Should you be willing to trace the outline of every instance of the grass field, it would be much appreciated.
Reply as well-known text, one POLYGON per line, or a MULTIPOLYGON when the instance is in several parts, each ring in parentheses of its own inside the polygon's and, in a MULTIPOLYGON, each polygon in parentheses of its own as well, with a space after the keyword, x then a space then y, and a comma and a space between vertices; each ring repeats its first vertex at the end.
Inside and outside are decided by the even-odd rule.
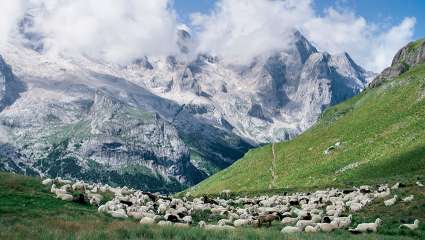
POLYGON ((322 115, 318 123, 303 134, 291 141, 276 144, 276 169, 277 179, 273 189, 268 189, 272 178, 270 169, 273 160, 272 145, 267 145, 263 147, 249 151, 244 157, 228 168, 207 179, 189 190, 193 195, 210 194, 215 194, 225 189, 229 189, 235 192, 277 192, 289 189, 300 189, 323 188, 329 186, 350 186, 363 184, 384 183, 393 179, 402 179, 406 177, 414 179, 425 175, 425 64, 416 66, 398 78, 373 89, 367 89, 359 95, 345 102, 330 108, 322 115), (342 143, 328 154, 323 152, 338 142, 342 143))
POLYGON ((105 215, 97 213, 96 208, 62 201, 55 199, 48 189, 40 184, 40 179, 4 173, 0 173, 0 239, 85 239, 89 240, 118 239, 191 239, 195 240, 220 239, 320 239, 327 240, 336 239, 425 239, 425 228, 423 224, 420 230, 413 232, 399 229, 400 220, 411 222, 415 217, 425 221, 425 191, 412 185, 398 192, 401 196, 411 194, 415 194, 415 201, 410 204, 400 204, 392 208, 385 208, 382 202, 378 202, 366 209, 353 219, 356 222, 372 221, 377 217, 384 219, 384 224, 378 234, 358 235, 352 235, 345 231, 339 231, 329 234, 310 234, 284 235, 280 233, 282 226, 277 222, 270 228, 257 229, 245 228, 230 232, 208 231, 195 227, 185 229, 172 227, 144 226, 132 220, 117 220, 105 215))

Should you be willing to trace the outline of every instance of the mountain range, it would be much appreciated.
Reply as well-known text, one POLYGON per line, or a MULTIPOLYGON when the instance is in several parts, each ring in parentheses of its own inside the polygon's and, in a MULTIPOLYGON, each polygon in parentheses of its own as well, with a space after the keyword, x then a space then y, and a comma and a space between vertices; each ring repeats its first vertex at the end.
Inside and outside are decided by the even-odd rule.
POLYGON ((43 50, 43 45, 35 44, 37 36, 22 33, 24 40, 10 43, 0 50, 0 85, 0 169, 32 175, 42 175, 68 177, 136 187, 151 191, 168 192, 178 191, 195 184, 233 163, 250 149, 267 143, 290 140, 312 126, 327 107, 339 103, 360 93, 375 75, 356 64, 348 54, 333 55, 319 51, 299 32, 294 32, 294 40, 288 48, 255 58, 249 65, 233 65, 215 56, 193 53, 191 36, 187 31, 179 30, 180 55, 176 56, 153 57, 143 56, 127 65, 114 64, 81 56, 53 55, 43 50))

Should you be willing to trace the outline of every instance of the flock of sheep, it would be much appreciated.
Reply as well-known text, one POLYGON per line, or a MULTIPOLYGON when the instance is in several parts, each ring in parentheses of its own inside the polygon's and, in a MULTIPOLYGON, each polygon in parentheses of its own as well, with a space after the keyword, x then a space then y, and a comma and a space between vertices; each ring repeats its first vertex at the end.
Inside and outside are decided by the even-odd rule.
MULTIPOLYGON (((194 198, 187 194, 182 198, 173 198, 136 190, 125 187, 112 187, 100 184, 89 184, 82 181, 71 182, 73 181, 58 178, 42 180, 42 184, 51 186, 51 191, 56 197, 65 201, 71 201, 90 204, 98 207, 98 212, 109 214, 113 217, 125 219, 130 217, 138 220, 142 224, 173 225, 179 227, 188 227, 195 224, 192 218, 198 212, 207 212, 211 215, 219 216, 220 220, 215 224, 208 224, 204 221, 199 221, 197 226, 206 229, 229 230, 245 226, 261 227, 265 225, 269 226, 276 221, 280 221, 283 227, 281 233, 316 232, 329 232, 339 229, 346 229, 353 233, 377 232, 383 221, 378 218, 375 222, 358 224, 355 228, 352 228, 352 214, 360 210, 377 199, 389 199, 384 201, 385 206, 392 206, 398 201, 410 202, 414 199, 413 195, 400 200, 391 192, 401 186, 398 182, 395 186, 381 185, 374 190, 369 186, 363 186, 349 190, 331 189, 309 193, 297 193, 290 195, 278 195, 270 196, 230 198, 231 192, 227 190, 223 191, 221 196, 213 199, 206 196, 194 198), (108 193, 114 196, 112 200, 106 202, 104 196, 108 193)), ((399 227, 414 231, 419 227, 420 221, 416 220, 411 224, 404 224, 399 227)), ((423 187, 422 183, 416 181, 417 185, 423 187)))

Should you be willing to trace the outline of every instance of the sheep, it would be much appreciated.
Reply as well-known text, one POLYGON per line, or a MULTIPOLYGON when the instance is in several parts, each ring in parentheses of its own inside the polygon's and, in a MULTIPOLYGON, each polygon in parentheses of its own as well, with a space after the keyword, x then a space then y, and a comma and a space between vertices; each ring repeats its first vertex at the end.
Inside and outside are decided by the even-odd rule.
POLYGON ((388 206, 392 206, 396 203, 398 196, 396 195, 394 195, 394 197, 385 201, 384 200, 384 205, 388 207, 388 206))
POLYGON ((236 227, 240 227, 245 226, 251 224, 251 220, 249 219, 238 219, 234 221, 233 224, 236 227))
POLYGON ((183 222, 188 224, 192 224, 193 220, 192 222, 192 217, 190 216, 186 216, 182 218, 182 220, 183 222))
POLYGON ((417 219, 416 219, 413 224, 404 224, 400 225, 399 229, 400 228, 407 228, 413 231, 414 230, 418 229, 419 227, 420 221, 417 219))
POLYGON ((424 187, 424 186, 419 180, 418 182, 417 180, 416 185, 420 187, 424 187))
POLYGON ((338 224, 336 223, 318 223, 317 225, 322 232, 332 232, 333 230, 338 228, 338 224))
POLYGON ((231 193, 231 190, 227 189, 223 190, 221 193, 224 197, 229 198, 231 193))
POLYGON ((347 228, 351 225, 352 221, 352 215, 347 216, 349 217, 340 217, 336 219, 334 219, 338 224, 338 228, 343 229, 347 228))
POLYGON ((377 218, 374 223, 364 223, 358 224, 356 228, 354 229, 349 229, 350 232, 354 233, 361 232, 359 233, 370 232, 377 232, 378 227, 382 224, 382 220, 379 218, 377 218))
POLYGON ((173 225, 173 223, 169 221, 166 221, 162 220, 158 222, 157 225, 162 226, 168 226, 173 225))
POLYGON ((303 230, 307 233, 316 233, 320 231, 320 227, 316 225, 317 226, 312 227, 314 226, 306 226, 305 230, 303 230))
POLYGON ((403 202, 410 202, 414 199, 414 195, 411 195, 402 199, 403 202))
POLYGON ((42 181, 42 183, 43 185, 48 186, 46 185, 51 185, 53 182, 53 180, 49 178, 48 178, 42 181))
POLYGON ((125 211, 124 209, 119 209, 115 211, 111 211, 110 213, 112 217, 117 218, 121 218, 125 219, 129 217, 128 216, 125 211))
POLYGON ((363 207, 364 206, 360 203, 353 203, 350 205, 350 209, 353 213, 354 212, 360 211, 363 207))
POLYGON ((139 223, 142 224, 147 225, 151 225, 155 223, 155 220, 153 218, 149 217, 143 217, 140 221, 139 223))
POLYGON ((103 196, 99 194, 94 194, 90 196, 90 204, 92 205, 99 206, 101 203, 103 199, 103 196))
POLYGON ((225 226, 214 225, 210 225, 205 223, 205 221, 200 221, 198 224, 200 228, 203 228, 209 230, 232 230, 236 229, 232 226, 224 225, 225 226))
POLYGON ((300 218, 296 218, 286 217, 282 219, 281 223, 285 225, 293 224, 297 222, 299 219, 300 218))
POLYGON ((400 183, 398 182, 390 188, 393 190, 395 190, 399 188, 400 187, 400 183))
POLYGON ((72 189, 70 184, 66 184, 64 185, 59 189, 61 189, 67 191, 71 190, 72 189))
POLYGON ((230 219, 220 219, 217 224, 221 226, 228 225, 232 224, 233 221, 230 219))
POLYGON ((310 220, 300 220, 296 223, 296 227, 300 228, 300 229, 304 230, 306 226, 313 226, 313 227, 317 224, 315 223, 310 220))
POLYGON ((294 233, 298 233, 302 232, 302 229, 301 229, 297 227, 289 226, 284 227, 281 231, 281 233, 286 233, 290 234, 294 233))
POLYGON ((268 223, 269 227, 271 226, 271 223, 275 220, 279 218, 277 214, 278 213, 272 213, 274 214, 270 214, 259 216, 258 221, 258 227, 261 227, 264 223, 268 223))
POLYGON ((64 201, 71 201, 73 200, 73 196, 69 194, 65 193, 57 193, 57 196, 56 197, 64 201))

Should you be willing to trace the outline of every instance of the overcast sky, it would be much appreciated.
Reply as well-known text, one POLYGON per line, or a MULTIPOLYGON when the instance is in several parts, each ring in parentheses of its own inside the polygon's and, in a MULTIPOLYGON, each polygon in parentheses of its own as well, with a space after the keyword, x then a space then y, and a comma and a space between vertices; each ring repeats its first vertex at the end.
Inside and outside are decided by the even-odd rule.
POLYGON ((40 36, 32 40, 44 45, 44 52, 74 54, 82 54, 112 62, 124 63, 145 55, 149 56, 178 54, 176 30, 184 23, 191 28, 191 33, 195 40, 193 50, 197 53, 209 53, 220 57, 229 63, 240 64, 247 64, 255 57, 288 47, 292 40, 292 34, 295 29, 303 33, 317 48, 334 54, 348 52, 357 63, 369 70, 378 72, 389 65, 396 51, 410 41, 418 37, 417 25, 422 21, 425 1, 404 0, 405 5, 401 5, 399 0, 389 1, 343 0, 337 1, 319 0, 195 0, 57 0, 0 0, 3 14, 0 15, 0 44, 21 39, 17 26, 25 15, 32 15, 33 23, 27 26, 23 31, 40 36))

